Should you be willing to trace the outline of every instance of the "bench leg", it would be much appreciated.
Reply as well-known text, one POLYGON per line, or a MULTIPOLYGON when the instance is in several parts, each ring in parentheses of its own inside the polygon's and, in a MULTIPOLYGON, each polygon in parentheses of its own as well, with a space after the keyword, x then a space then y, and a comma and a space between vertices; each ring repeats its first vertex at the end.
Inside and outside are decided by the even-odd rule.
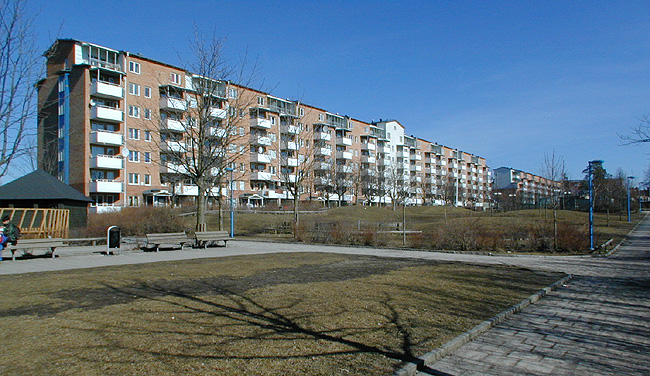
POLYGON ((15 261, 15 250, 12 250, 12 261, 15 261))

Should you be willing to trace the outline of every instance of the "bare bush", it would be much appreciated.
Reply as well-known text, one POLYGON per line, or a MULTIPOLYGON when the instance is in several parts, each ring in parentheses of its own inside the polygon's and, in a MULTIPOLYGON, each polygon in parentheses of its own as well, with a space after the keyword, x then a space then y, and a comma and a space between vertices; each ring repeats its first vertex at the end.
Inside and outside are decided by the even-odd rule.
POLYGON ((149 233, 180 232, 186 230, 185 221, 176 216, 176 212, 172 209, 167 207, 155 207, 146 206, 142 207, 133 207, 125 208, 119 211, 97 214, 90 214, 88 218, 88 225, 84 234, 91 237, 106 236, 106 232, 108 227, 115 225, 120 227, 124 236, 143 236, 149 233))

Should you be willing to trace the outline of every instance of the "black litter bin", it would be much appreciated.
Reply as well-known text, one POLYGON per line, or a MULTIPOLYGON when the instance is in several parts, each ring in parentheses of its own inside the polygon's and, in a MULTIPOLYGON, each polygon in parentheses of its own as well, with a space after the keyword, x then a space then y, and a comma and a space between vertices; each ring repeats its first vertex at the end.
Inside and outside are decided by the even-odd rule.
POLYGON ((120 251, 121 235, 121 229, 117 226, 110 226, 107 231, 107 254, 111 255, 116 253, 120 251))

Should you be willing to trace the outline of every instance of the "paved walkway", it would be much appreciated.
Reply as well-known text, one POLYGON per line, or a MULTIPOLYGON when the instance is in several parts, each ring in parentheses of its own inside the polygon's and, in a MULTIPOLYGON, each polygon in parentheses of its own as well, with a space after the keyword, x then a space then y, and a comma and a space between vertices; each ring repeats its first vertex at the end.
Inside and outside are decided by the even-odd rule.
POLYGON ((281 252, 326 252, 393 257, 409 257, 435 260, 508 265, 564 272, 576 276, 569 285, 554 292, 466 345, 451 355, 432 365, 428 371, 419 374, 455 375, 650 375, 650 268, 650 219, 646 219, 632 234, 629 241, 611 258, 539 256, 491 256, 313 245, 233 241, 227 247, 177 251, 146 252, 134 251, 112 256, 99 255, 106 247, 70 247, 56 251, 61 257, 11 261, 3 261, 0 265, 0 274, 14 274, 203 258, 281 252))
POLYGON ((451 355, 432 365, 430 370, 419 375, 435 374, 460 376, 467 375, 650 375, 650 222, 647 218, 631 235, 628 243, 620 247, 617 253, 610 258, 585 260, 564 269, 576 275, 569 285, 556 291, 462 347, 451 355))

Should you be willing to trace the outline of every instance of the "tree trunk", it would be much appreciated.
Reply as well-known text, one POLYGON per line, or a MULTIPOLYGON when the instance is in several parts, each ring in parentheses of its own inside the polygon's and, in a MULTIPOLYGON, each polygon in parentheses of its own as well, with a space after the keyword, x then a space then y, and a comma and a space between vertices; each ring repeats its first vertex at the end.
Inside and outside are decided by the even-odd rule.
POLYGON ((205 215, 206 207, 206 201, 205 190, 203 186, 199 184, 198 188, 197 205, 197 212, 196 219, 197 217, 196 227, 196 231, 206 231, 205 215))
POLYGON ((221 197, 221 195, 218 199, 218 215, 219 231, 223 231, 224 227, 224 223, 223 206, 223 201, 221 197))
POLYGON ((294 238, 296 239, 298 238, 299 218, 299 196, 296 194, 294 194, 294 238))
POLYGON ((553 231, 554 235, 553 244, 553 251, 556 252, 557 252, 558 231, 557 224, 557 210, 554 209, 553 212, 553 231))

